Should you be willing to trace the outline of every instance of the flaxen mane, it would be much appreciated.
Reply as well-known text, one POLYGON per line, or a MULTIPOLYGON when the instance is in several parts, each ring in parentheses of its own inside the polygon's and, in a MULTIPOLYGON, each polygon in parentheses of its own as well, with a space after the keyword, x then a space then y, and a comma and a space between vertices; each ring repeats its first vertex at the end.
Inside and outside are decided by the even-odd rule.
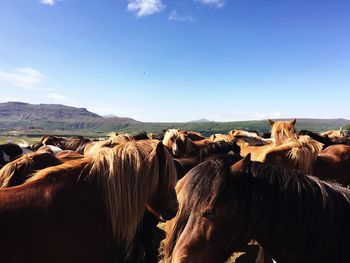
POLYGON ((165 254, 166 262, 171 262, 172 253, 177 241, 184 229, 188 221, 191 214, 194 216, 200 216, 204 213, 211 213, 211 212, 215 205, 216 201, 222 193, 227 181, 228 170, 232 161, 229 157, 225 160, 212 160, 210 159, 198 165, 189 172, 182 180, 190 180, 190 182, 185 184, 184 186, 177 195, 179 203, 179 209, 175 218, 167 224, 167 237, 165 245, 165 254))
POLYGON ((130 244, 138 226, 142 219, 145 209, 146 204, 152 197, 159 186, 160 176, 167 180, 166 187, 173 188, 176 182, 176 170, 172 158, 162 144, 161 146, 166 158, 166 163, 163 175, 159 174, 160 170, 158 157, 156 152, 159 145, 159 141, 151 140, 146 141, 134 141, 123 144, 117 145, 113 148, 102 147, 93 157, 88 178, 95 183, 106 210, 112 228, 113 234, 119 240, 123 241, 126 246, 130 244))
POLYGON ((121 144, 129 142, 134 140, 133 136, 129 135, 131 134, 124 133, 126 134, 115 134, 111 136, 107 139, 102 141, 96 142, 95 142, 87 147, 87 150, 84 151, 84 155, 90 156, 94 155, 94 153, 99 151, 101 148, 106 147, 111 148, 119 144, 121 144))
POLYGON ((170 146, 173 141, 180 140, 184 142, 185 142, 185 136, 182 132, 181 134, 177 129, 169 129, 164 133, 163 143, 166 147, 170 147, 170 146))
POLYGON ((266 162, 266 156, 270 153, 276 151, 283 151, 288 150, 286 157, 291 161, 292 167, 299 170, 305 174, 312 174, 313 166, 319 153, 322 151, 323 144, 317 141, 312 139, 308 136, 300 136, 296 139, 288 139, 282 144, 276 147, 269 148, 258 156, 257 161, 262 162, 266 162))

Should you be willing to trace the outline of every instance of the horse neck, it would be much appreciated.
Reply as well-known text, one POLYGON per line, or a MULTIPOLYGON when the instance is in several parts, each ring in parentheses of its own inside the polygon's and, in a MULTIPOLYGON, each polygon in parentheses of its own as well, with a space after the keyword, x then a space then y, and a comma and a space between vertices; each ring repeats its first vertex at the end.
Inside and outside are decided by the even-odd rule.
MULTIPOLYGON (((338 203, 334 205, 335 213, 335 219, 332 213, 324 208, 325 204, 323 198, 328 198, 329 194, 327 189, 319 182, 312 182, 311 186, 305 186, 300 189, 292 184, 287 191, 284 181, 278 178, 271 180, 268 176, 264 183, 255 184, 251 193, 252 197, 251 201, 254 208, 254 213, 249 220, 252 222, 248 227, 251 238, 258 241, 271 256, 279 262, 311 262, 320 252, 324 252, 323 257, 327 257, 329 261, 323 262, 329 262, 330 251, 335 250, 336 244, 327 250, 329 243, 343 244, 344 240, 344 231, 348 235, 350 231, 344 222, 350 219, 349 213, 343 213, 345 209, 350 209, 350 192, 346 198, 344 193, 341 197, 347 200, 347 207, 340 207, 338 203), (314 243, 314 247, 305 254, 304 249, 310 245, 309 242, 314 243), (331 230, 323 227, 335 224, 337 225, 331 230), (345 218, 338 218, 338 225, 335 221, 337 216, 342 216, 345 218), (308 206, 305 201, 314 205, 314 207, 308 206), (314 193, 309 195, 313 191, 317 191, 318 195, 314 193), (307 261, 305 257, 310 257, 311 259, 307 261), (307 240, 304 236, 308 236, 307 240)), ((277 174, 271 176, 286 176, 283 174, 277 174)), ((259 180, 259 178, 251 178, 251 180, 259 180)), ((310 178, 304 178, 305 181, 310 180, 310 178)), ((329 200, 333 205, 334 200, 329 200)))

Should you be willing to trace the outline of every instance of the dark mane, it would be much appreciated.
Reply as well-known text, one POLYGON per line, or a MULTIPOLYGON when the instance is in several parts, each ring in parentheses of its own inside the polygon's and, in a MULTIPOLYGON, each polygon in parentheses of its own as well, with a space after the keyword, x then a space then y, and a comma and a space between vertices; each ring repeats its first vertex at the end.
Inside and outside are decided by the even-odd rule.
MULTIPOLYGON (((350 231, 349 223, 350 219, 350 191, 336 184, 331 184, 310 176, 306 176, 295 170, 288 170, 255 162, 252 162, 244 174, 238 177, 237 181, 233 183, 237 193, 232 207, 245 209, 251 211, 249 215, 245 215, 250 224, 246 229, 240 228, 246 233, 237 233, 238 236, 256 239, 277 261, 289 258, 291 262, 300 262, 301 254, 304 262, 348 262, 349 258, 348 249, 344 247, 348 242, 350 231), (272 251, 278 251, 277 255, 273 255, 272 251), (283 239, 283 245, 279 242, 283 239), (240 205, 236 206, 238 201, 240 205)), ((238 218, 245 216, 242 211, 232 209, 232 220, 237 222, 238 218)))
POLYGON ((240 147, 234 142, 233 142, 220 141, 206 146, 205 147, 200 149, 199 152, 199 158, 201 161, 204 160, 211 155, 216 154, 233 152, 235 154, 239 155, 240 151, 240 147))
POLYGON ((234 141, 242 141, 247 143, 251 146, 263 146, 268 144, 267 142, 258 138, 254 137, 240 135, 236 135, 234 141))
POLYGON ((334 142, 327 137, 319 135, 320 134, 311 131, 305 130, 300 130, 298 134, 299 135, 307 135, 311 137, 313 139, 324 144, 323 148, 327 148, 329 146, 334 144, 334 142))
POLYGON ((146 131, 143 131, 135 135, 133 135, 133 137, 136 141, 137 140, 149 139, 147 134, 146 131))
POLYGON ((232 163, 231 157, 223 160, 218 159, 214 160, 210 159, 198 165, 189 171, 186 176, 189 181, 179 193, 179 198, 180 204, 179 211, 176 217, 175 223, 167 238, 165 249, 165 256, 170 257, 179 236, 180 236, 186 225, 190 215, 194 213, 195 216, 201 213, 210 213, 214 206, 216 201, 223 191, 227 180, 228 169, 232 163), (185 196, 181 203, 181 196, 185 196))

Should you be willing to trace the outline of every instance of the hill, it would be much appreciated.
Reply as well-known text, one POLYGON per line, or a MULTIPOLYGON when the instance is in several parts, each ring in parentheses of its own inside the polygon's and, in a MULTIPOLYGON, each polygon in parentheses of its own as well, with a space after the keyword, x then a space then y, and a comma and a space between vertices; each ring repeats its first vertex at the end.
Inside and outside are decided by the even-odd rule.
POLYGON ((114 117, 105 118, 95 113, 89 111, 85 108, 79 108, 58 104, 32 104, 20 102, 9 102, 5 103, 0 103, 0 129, 25 129, 48 130, 66 130, 89 129, 115 130, 123 128, 132 123, 137 123, 137 121, 130 118, 114 117))
MULTIPOLYGON (((134 133, 142 131, 157 133, 168 128, 178 128, 186 130, 191 130, 200 132, 205 135, 210 135, 214 133, 226 133, 233 129, 237 129, 254 130, 264 132, 269 131, 270 128, 267 120, 224 122, 208 122, 204 120, 181 123, 162 123, 140 122, 130 118, 122 117, 118 117, 111 115, 103 117, 84 108, 78 108, 57 104, 33 104, 18 102, 9 102, 5 103, 0 103, 0 128, 3 132, 15 130, 21 133, 67 133, 71 134, 96 133, 105 133, 113 131, 134 133)), ((338 118, 340 119, 297 119, 297 129, 305 129, 313 131, 323 131, 333 129, 339 129, 340 126, 350 124, 350 120, 338 118)))

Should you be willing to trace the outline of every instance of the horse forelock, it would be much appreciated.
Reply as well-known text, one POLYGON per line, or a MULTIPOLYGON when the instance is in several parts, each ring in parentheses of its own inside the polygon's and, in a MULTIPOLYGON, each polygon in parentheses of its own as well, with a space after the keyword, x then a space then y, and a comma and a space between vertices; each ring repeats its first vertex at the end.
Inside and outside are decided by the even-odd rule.
POLYGON ((288 139, 297 139, 297 135, 295 129, 294 131, 294 126, 291 122, 287 121, 278 121, 277 123, 276 121, 272 127, 271 134, 271 138, 275 139, 275 145, 277 146, 283 143, 288 139))
POLYGON ((168 147, 169 147, 170 143, 170 140, 173 139, 175 141, 179 139, 182 141, 185 141, 185 136, 182 132, 181 134, 177 129, 169 129, 165 132, 163 140, 163 144, 168 147))
MULTIPOLYGON (((142 219, 145 209, 146 204, 155 192, 159 183, 159 170, 160 170, 158 158, 156 152, 156 147, 159 142, 150 140, 146 141, 131 142, 121 145, 117 145, 113 148, 102 148, 94 154, 93 159, 90 166, 89 179, 95 182, 101 199, 104 205, 112 230, 114 237, 124 242, 127 248, 132 240, 138 226, 142 219)), ((174 173, 175 169, 170 163, 167 167, 169 172, 174 173)), ((176 173, 171 176, 172 180, 176 175, 176 173)), ((171 160, 167 157, 167 161, 171 160)))
POLYGON ((171 262, 172 252, 188 221, 191 214, 198 216, 202 216, 202 213, 208 212, 214 209, 216 202, 223 192, 226 183, 229 165, 226 165, 224 160, 212 160, 210 159, 198 165, 189 172, 186 176, 186 183, 178 193, 179 210, 176 216, 167 227, 167 236, 165 246, 165 257, 167 262, 171 262))

